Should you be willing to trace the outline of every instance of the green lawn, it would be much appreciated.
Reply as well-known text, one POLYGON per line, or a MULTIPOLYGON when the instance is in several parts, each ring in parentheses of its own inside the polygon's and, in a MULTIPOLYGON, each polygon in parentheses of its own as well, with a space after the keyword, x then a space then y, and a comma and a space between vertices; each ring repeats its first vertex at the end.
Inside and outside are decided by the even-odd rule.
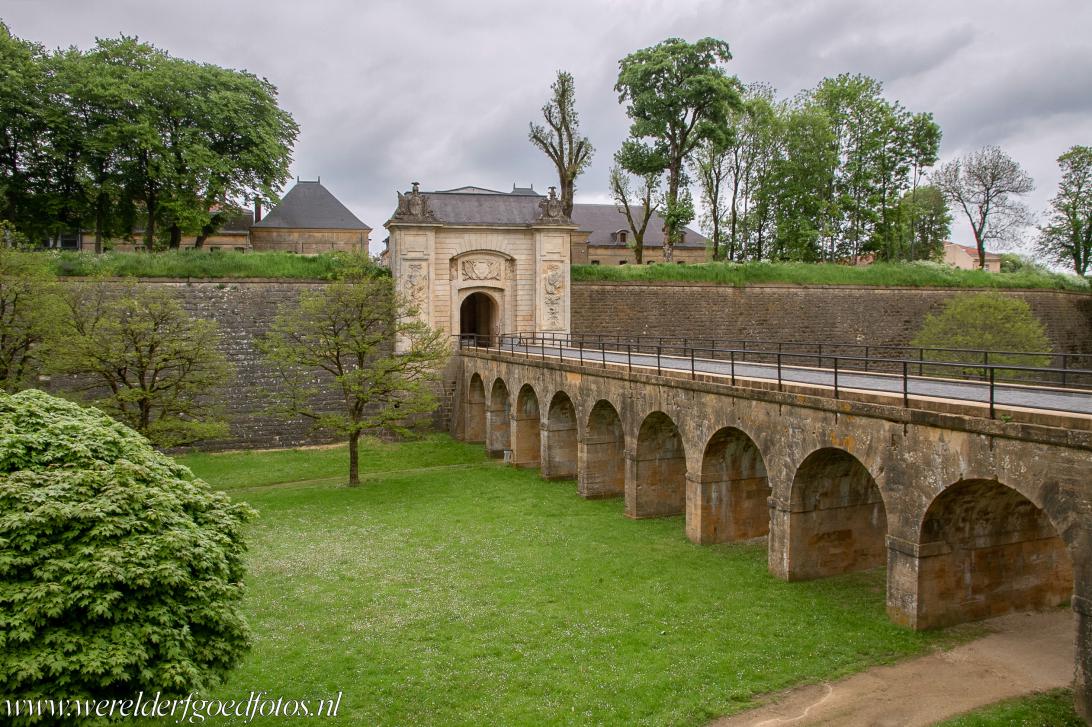
POLYGON ((1029 289, 1057 289, 1087 292, 1092 290, 1088 281, 1077 276, 1045 272, 993 273, 958 269, 934 263, 880 263, 861 267, 827 264, 754 262, 742 263, 717 262, 700 264, 602 265, 573 265, 572 272, 573 281, 666 281, 701 282, 737 286, 764 283, 922 287, 1029 289))
POLYGON ((290 698, 314 698, 344 692, 339 723, 366 725, 537 725, 541 724, 700 725, 714 717, 743 709, 754 696, 807 681, 823 680, 928 649, 951 634, 920 634, 891 625, 885 616, 883 570, 805 583, 784 583, 767 575, 765 547, 753 544, 699 547, 685 539, 682 517, 636 521, 624 519, 620 500, 582 501, 572 481, 546 482, 534 471, 512 469, 484 458, 481 447, 436 437, 397 445, 369 442, 362 460, 367 482, 359 488, 342 487, 345 449, 186 456, 179 459, 215 486, 232 489, 262 513, 250 528, 251 564, 246 610, 256 637, 254 649, 214 697, 245 698, 252 689, 290 698), (284 480, 308 480, 295 485, 276 485, 284 480))
POLYGON ((1071 690, 1059 689, 1026 697, 1008 700, 975 712, 942 723, 936 727, 1084 727, 1085 723, 1076 713, 1073 704, 1073 694, 1071 690))

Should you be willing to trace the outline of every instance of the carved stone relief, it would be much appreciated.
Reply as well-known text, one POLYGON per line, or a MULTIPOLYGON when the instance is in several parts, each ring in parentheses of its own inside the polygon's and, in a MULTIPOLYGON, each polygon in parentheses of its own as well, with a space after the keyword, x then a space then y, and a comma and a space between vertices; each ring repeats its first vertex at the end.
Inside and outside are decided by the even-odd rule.
POLYGON ((552 328, 560 328, 563 324, 562 320, 565 291, 565 275, 561 264, 555 263, 548 263, 545 268, 543 288, 544 294, 545 318, 548 325, 552 328))
POLYGON ((411 303, 423 311, 429 296, 428 276, 426 263, 408 263, 404 286, 404 293, 411 303))
POLYGON ((501 264, 500 260, 485 258, 472 258, 461 261, 462 277, 465 280, 501 280, 501 264))

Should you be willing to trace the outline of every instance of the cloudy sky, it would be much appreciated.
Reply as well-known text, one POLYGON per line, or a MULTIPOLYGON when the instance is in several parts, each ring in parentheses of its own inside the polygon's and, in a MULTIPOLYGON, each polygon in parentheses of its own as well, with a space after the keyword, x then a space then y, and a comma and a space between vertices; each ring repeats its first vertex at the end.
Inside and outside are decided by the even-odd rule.
MULTIPOLYGON (((527 122, 538 117, 558 68, 574 74, 582 127, 598 150, 590 171, 578 180, 577 201, 604 201, 610 157, 624 138, 628 124, 613 89, 620 57, 674 35, 691 40, 710 35, 729 41, 734 57, 728 68, 744 82, 764 81, 787 97, 841 72, 864 73, 883 81, 886 95, 913 111, 932 111, 943 130, 942 159, 952 158, 984 144, 1000 145, 1029 171, 1038 187, 1028 200, 1034 210, 1043 210, 1058 184, 1055 158, 1073 144, 1092 144, 1092 2, 1085 0, 925 0, 897 3, 856 0, 731 0, 595 0, 524 3, 511 1, 361 0, 189 0, 4 0, 0 15, 16 35, 50 46, 92 46, 96 37, 135 35, 179 56, 248 70, 273 82, 301 127, 291 174, 321 181, 373 229, 373 251, 385 236, 382 226, 395 206, 395 191, 419 180, 425 190, 473 184, 507 191, 515 183, 542 189, 555 182, 551 164, 527 142, 527 122)), ((965 221, 957 220, 952 235, 959 242, 972 241, 965 221)))

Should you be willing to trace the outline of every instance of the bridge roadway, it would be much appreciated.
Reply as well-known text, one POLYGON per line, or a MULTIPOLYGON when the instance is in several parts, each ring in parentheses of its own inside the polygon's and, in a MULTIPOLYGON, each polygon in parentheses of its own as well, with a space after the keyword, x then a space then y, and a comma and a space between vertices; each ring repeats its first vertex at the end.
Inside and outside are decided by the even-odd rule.
MULTIPOLYGON (((534 358, 558 358, 575 363, 582 358, 586 366, 604 362, 611 364, 681 372, 690 374, 692 359, 675 356, 636 353, 608 349, 528 345, 519 345, 507 340, 499 349, 511 353, 522 353, 534 358)), ((1092 415, 1092 392, 1035 386, 997 383, 994 387, 994 401, 996 406, 1092 415)), ((920 396, 990 404, 990 387, 988 383, 912 375, 907 377, 906 395, 920 396)), ((694 358, 693 373, 731 377, 746 378, 777 382, 777 365, 758 363, 694 358)), ((837 373, 838 388, 890 394, 901 397, 904 393, 902 375, 863 372, 847 369, 837 373)), ((835 387, 834 369, 783 365, 780 379, 784 382, 835 387)))

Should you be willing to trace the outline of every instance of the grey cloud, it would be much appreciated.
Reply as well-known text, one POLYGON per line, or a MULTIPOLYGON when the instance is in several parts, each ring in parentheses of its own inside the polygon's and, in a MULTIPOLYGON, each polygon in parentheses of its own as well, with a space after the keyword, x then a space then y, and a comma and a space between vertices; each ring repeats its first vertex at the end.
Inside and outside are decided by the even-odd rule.
POLYGON ((555 178, 550 162, 526 141, 527 123, 537 118, 557 68, 574 73, 583 128, 598 149, 592 166, 578 182, 578 199, 603 200, 610 161, 629 125, 613 89, 619 57, 671 35, 695 39, 709 34, 729 41, 735 57, 728 69, 745 81, 766 81, 786 97, 840 72, 865 72, 884 82, 887 94, 913 110, 933 111, 946 132, 942 151, 947 157, 988 142, 1012 147, 1040 179, 1032 206, 1040 209, 1054 192, 1053 162, 1061 145, 1092 142, 1092 44, 1074 29, 1092 24, 1092 6, 1070 0, 970 0, 956 4, 937 0, 879 4, 865 0, 791 0, 787 2, 699 0, 566 0, 535 7, 502 0, 387 2, 264 0, 169 2, 162 0, 14 0, 0 14, 17 34, 52 46, 91 45, 95 36, 138 35, 178 55, 249 70, 277 84, 282 102, 302 125, 292 173, 308 178, 318 177, 383 239, 381 225, 394 207, 394 191, 416 180, 433 189, 472 183, 506 189, 514 182, 546 188, 555 178))

